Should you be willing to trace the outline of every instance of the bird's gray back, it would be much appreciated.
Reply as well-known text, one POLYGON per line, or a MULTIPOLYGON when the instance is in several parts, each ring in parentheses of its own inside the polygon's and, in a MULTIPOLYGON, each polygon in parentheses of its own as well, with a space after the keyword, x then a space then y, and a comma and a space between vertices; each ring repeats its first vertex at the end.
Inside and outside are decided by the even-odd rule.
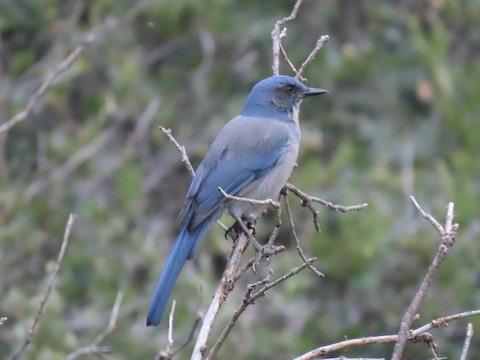
POLYGON ((253 206, 242 202, 225 200, 217 190, 219 186, 229 194, 261 200, 268 198, 277 198, 281 189, 285 184, 294 166, 298 152, 300 133, 298 126, 293 122, 278 121, 274 119, 245 116, 238 116, 227 123, 218 135, 198 169, 187 196, 184 211, 193 210, 193 214, 190 220, 191 226, 195 227, 210 216, 219 217, 224 209, 228 207, 229 212, 235 216, 256 217, 263 211, 263 207, 253 206))

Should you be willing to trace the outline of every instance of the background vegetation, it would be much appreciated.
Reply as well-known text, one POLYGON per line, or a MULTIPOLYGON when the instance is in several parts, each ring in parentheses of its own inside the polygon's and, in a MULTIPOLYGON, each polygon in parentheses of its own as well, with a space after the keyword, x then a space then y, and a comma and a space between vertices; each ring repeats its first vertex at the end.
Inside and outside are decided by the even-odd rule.
MULTIPOLYGON (((34 116, 0 136, 0 315, 9 318, 0 328, 0 357, 4 357, 22 341, 37 311, 70 211, 79 214, 57 283, 32 345, 24 352, 24 359, 57 359, 89 343, 106 326, 118 289, 125 293, 116 330, 105 340, 115 359, 151 359, 166 343, 166 322, 157 328, 144 327, 148 301, 177 231, 175 220, 190 180, 177 151, 157 126, 170 127, 178 140, 185 145, 194 165, 198 165, 221 126, 238 113, 252 84, 271 74, 271 31, 276 20, 290 13, 293 1, 159 0, 144 3, 138 12, 127 14, 135 2, 124 0, 58 0, 28 1, 0 0, 0 123, 21 111, 43 79, 89 31, 96 30, 96 40, 48 92, 34 116)), ((309 256, 318 256, 318 266, 327 276, 321 280, 307 270, 270 292, 244 315, 218 356, 231 359, 268 359, 293 357, 322 344, 360 336, 396 333, 402 316, 438 246, 438 236, 407 200, 412 194, 436 216, 442 217, 448 201, 455 201, 460 231, 459 238, 421 310, 419 325, 436 317, 479 307, 480 157, 480 4, 476 0, 443 1, 306 0, 283 42, 294 63, 304 59, 320 34, 330 34, 330 41, 305 73, 310 85, 327 88, 330 94, 304 103, 302 117, 303 137, 299 161, 291 182, 311 194, 340 204, 370 203, 364 212, 341 214, 320 208, 321 233, 315 233, 309 212, 294 204, 297 231, 309 256)), ((187 337, 197 310, 205 311, 220 275, 231 243, 224 240, 220 227, 207 234, 194 261, 185 268, 176 287, 175 341, 179 343, 187 337)), ((466 320, 434 331, 441 355, 457 359, 464 339, 466 320)), ((270 264, 278 276, 300 263, 286 226, 280 238, 288 248, 270 264)), ((351 348, 344 356, 390 356, 392 345, 351 348)), ((243 296, 244 288, 238 287, 225 306, 221 321, 226 321, 243 296)), ((407 359, 429 359, 425 344, 409 344, 407 359)), ((256 230, 260 238, 269 234, 271 219, 265 219, 256 230)), ((480 353, 480 343, 476 335, 470 353, 480 353)), ((244 284, 261 278, 250 273, 244 284)))

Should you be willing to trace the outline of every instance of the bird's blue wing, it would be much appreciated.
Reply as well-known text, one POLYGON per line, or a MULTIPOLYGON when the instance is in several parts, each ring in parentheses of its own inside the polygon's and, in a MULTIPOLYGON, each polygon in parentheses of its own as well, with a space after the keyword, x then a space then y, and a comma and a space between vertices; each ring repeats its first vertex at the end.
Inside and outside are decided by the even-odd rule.
POLYGON ((193 229, 214 213, 224 206, 225 200, 218 190, 220 186, 227 194, 235 195, 254 181, 268 173, 281 157, 289 144, 289 132, 285 124, 271 119, 262 119, 251 117, 239 116, 226 125, 213 144, 198 169, 190 187, 184 209, 185 212, 192 207, 194 211, 189 226, 193 229))

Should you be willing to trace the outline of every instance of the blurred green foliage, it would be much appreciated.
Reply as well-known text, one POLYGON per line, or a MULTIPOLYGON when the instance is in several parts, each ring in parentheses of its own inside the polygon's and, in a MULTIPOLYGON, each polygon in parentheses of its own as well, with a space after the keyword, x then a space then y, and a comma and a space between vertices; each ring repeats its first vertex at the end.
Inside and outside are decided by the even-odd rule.
MULTIPOLYGON (((152 291, 176 234, 175 220, 190 180, 177 152, 157 126, 171 127, 178 141, 185 145, 196 167, 222 124, 238 113, 252 84, 271 73, 271 31, 276 20, 290 13, 293 1, 157 0, 147 4, 145 9, 106 30, 100 24, 124 17, 135 2, 124 0, 26 1, 0 0, 0 119, 6 120, 22 110, 42 80, 90 30, 97 29, 96 40, 47 93, 35 115, 0 137, 0 315, 9 319, 0 329, 0 357, 5 357, 25 336, 38 308, 70 211, 79 214, 57 283, 32 344, 22 356, 26 359, 58 359, 88 343, 106 326, 118 289, 126 292, 117 328, 105 341, 117 359, 149 359, 166 345, 166 322, 157 328, 145 328, 145 314, 152 291), (144 112, 148 105, 159 106, 153 117, 144 112)), ((291 182, 313 195, 341 204, 368 202, 370 207, 359 213, 338 214, 320 207, 321 233, 315 233, 309 212, 291 198, 297 230, 308 255, 318 257, 318 266, 327 276, 323 280, 306 271, 269 292, 243 315, 218 357, 236 359, 290 358, 320 345, 360 336, 394 333, 438 246, 439 236, 411 205, 407 196, 414 194, 423 206, 442 220, 448 201, 454 201, 460 229, 458 242, 447 259, 420 312, 417 326, 434 318, 479 307, 480 172, 480 4, 474 0, 458 2, 441 0, 405 1, 344 0, 328 1, 306 0, 296 21, 290 24, 284 44, 293 62, 299 66, 322 33, 332 38, 306 72, 309 84, 328 88, 329 95, 304 103, 302 118, 302 149, 291 182)), ((188 335, 197 309, 205 311, 221 273, 230 244, 217 227, 206 236, 195 261, 187 265, 176 286, 175 342, 180 344, 188 335)), ((457 358, 461 351, 467 320, 433 331, 442 356, 457 358)), ((300 263, 286 225, 280 235, 289 250, 274 258, 271 265, 278 277, 300 263)), ((390 356, 392 345, 377 345, 343 351, 344 356, 390 356)), ((239 285, 224 307, 213 339, 243 298, 244 288, 239 285)), ((405 359, 429 359, 425 344, 409 344, 405 359)), ((259 222, 258 237, 265 238, 271 229, 271 218, 259 222)), ((474 338, 471 354, 480 353, 480 342, 474 338)), ((260 279, 251 273, 240 285, 260 279)), ((283 63, 283 73, 291 73, 283 63)))

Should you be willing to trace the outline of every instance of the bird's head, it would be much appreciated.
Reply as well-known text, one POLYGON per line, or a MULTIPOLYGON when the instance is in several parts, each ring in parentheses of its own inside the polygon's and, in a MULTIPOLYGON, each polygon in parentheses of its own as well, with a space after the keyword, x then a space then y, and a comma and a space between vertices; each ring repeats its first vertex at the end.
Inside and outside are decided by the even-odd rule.
POLYGON ((323 94, 328 92, 326 90, 317 88, 309 88, 301 82, 293 77, 282 75, 277 75, 265 79, 256 84, 251 91, 247 99, 241 115, 264 117, 293 120, 298 123, 298 118, 299 106, 301 102, 305 97, 323 94))

